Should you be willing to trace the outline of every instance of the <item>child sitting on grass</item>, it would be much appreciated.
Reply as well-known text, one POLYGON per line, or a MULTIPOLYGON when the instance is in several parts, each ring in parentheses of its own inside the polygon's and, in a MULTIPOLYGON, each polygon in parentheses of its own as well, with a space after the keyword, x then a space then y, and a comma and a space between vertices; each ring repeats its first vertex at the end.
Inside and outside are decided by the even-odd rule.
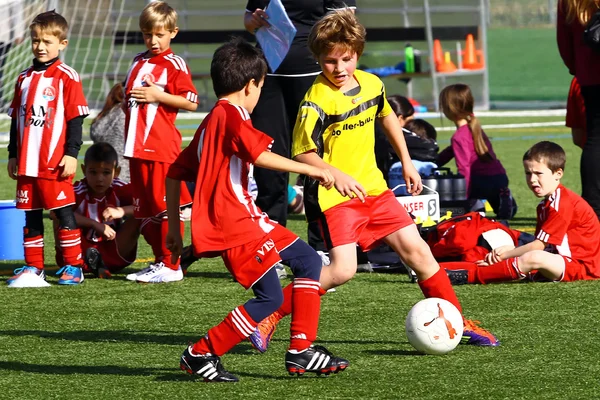
POLYGON ((453 284, 505 282, 524 279, 528 277, 534 280, 566 281, 585 280, 600 278, 600 222, 590 205, 581 197, 561 184, 566 160, 565 152, 559 145, 552 142, 544 141, 536 144, 523 155, 523 162, 527 184, 535 196, 542 199, 537 208, 537 222, 534 242, 517 247, 511 246, 502 246, 493 250, 482 260, 476 263, 462 262, 441 263, 442 268, 446 268, 448 274, 453 284))

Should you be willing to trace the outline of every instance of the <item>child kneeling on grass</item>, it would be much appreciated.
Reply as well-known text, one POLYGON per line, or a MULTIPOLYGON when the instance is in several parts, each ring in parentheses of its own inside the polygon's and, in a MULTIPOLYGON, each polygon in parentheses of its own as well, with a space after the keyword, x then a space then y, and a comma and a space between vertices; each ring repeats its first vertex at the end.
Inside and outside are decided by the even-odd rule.
MULTIPOLYGON (((118 179, 120 169, 118 165, 118 155, 116 151, 109 143, 100 142, 89 147, 85 154, 84 163, 81 167, 85 177, 74 185, 76 200, 74 207, 76 224, 82 231, 82 249, 84 256, 84 272, 92 272, 96 277, 109 278, 112 273, 120 271, 135 261, 137 250, 137 244, 140 232, 140 220, 133 218, 133 197, 131 185, 118 179)), ((61 249, 57 245, 56 250, 57 263, 61 266, 62 254, 61 249)), ((58 224, 55 220, 55 236, 58 232, 58 224)))
POLYGON ((290 374, 310 372, 330 374, 343 370, 348 366, 348 361, 335 356, 322 346, 312 346, 317 334, 322 290, 319 281, 322 264, 320 256, 296 235, 279 224, 270 220, 255 204, 248 189, 254 166, 306 175, 321 182, 325 189, 333 188, 333 178, 327 170, 292 161, 270 152, 273 139, 252 126, 250 115, 258 101, 268 67, 259 49, 240 39, 235 39, 216 49, 211 66, 211 78, 218 101, 198 129, 190 145, 182 152, 169 169, 166 182, 169 229, 166 244, 176 259, 182 251, 182 239, 178 221, 181 181, 196 181, 191 223, 193 249, 196 256, 205 257, 221 256, 227 268, 238 282, 246 289, 252 288, 255 297, 231 311, 221 323, 210 329, 205 336, 185 350, 180 360, 180 367, 188 373, 201 376, 207 381, 236 382, 238 378, 224 369, 220 357, 255 331, 257 323, 278 309, 284 299, 275 266, 280 260, 289 265, 295 277, 291 294, 294 299, 289 348, 285 357, 286 368, 290 374))
POLYGON ((600 278, 600 222, 590 205, 581 197, 561 184, 566 160, 565 152, 559 145, 552 142, 544 141, 534 145, 523 155, 523 162, 527 184, 535 196, 542 199, 537 208, 537 222, 534 242, 517 247, 511 246, 502 246, 493 250, 482 260, 476 263, 462 262, 450 262, 441 264, 447 271, 453 284, 506 282, 525 279, 553 281, 571 281, 596 279, 600 278))
MULTIPOLYGON (((398 119, 387 102, 383 83, 376 76, 356 69, 357 62, 364 48, 366 32, 353 13, 347 10, 338 10, 330 13, 314 25, 309 36, 309 48, 321 66, 322 72, 307 93, 300 107, 294 131, 292 153, 295 159, 312 166, 329 170, 334 177, 336 191, 327 191, 312 182, 305 186, 305 198, 316 200, 316 207, 306 207, 306 214, 309 221, 317 220, 321 226, 323 238, 330 251, 331 264, 323 268, 320 280, 322 288, 326 290, 340 285, 351 279, 357 271, 357 243, 364 252, 373 249, 382 241, 389 245, 417 275, 424 297, 438 297, 447 300, 461 310, 461 305, 444 270, 439 267, 428 246, 421 237, 412 219, 388 188, 382 173, 377 166, 374 152, 375 132, 375 119, 379 121, 404 166, 403 173, 409 193, 417 194, 422 191, 421 178, 412 163, 398 119)), ((259 351, 265 351, 278 321, 296 307, 292 294, 292 286, 284 288, 284 301, 279 310, 260 323, 259 328, 249 339, 259 351)), ((464 340, 467 344, 496 347, 499 343, 493 334, 465 319, 464 340)))

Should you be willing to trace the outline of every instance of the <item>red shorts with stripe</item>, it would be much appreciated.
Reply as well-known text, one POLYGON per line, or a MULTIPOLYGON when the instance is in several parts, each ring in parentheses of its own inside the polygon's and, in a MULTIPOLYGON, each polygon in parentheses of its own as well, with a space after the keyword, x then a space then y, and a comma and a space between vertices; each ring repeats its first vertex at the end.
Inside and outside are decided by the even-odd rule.
POLYGON ((21 176, 17 176, 17 185, 16 208, 24 210, 31 210, 42 209, 51 210, 61 208, 75 203, 75 196, 72 183, 73 177, 62 178, 57 180, 45 179, 35 177, 21 176))
POLYGON ((132 264, 135 260, 136 257, 137 245, 132 255, 128 255, 129 257, 122 256, 119 252, 117 242, 117 240, 104 240, 99 242, 95 242, 82 238, 81 244, 82 248, 82 254, 85 254, 86 250, 91 247, 95 248, 100 252, 104 265, 111 273, 118 272, 132 264))
MULTIPOLYGON (((561 256, 565 263, 565 267, 562 278, 558 281, 565 282, 570 282, 584 280, 594 280, 598 278, 588 276, 586 267, 582 262, 572 259, 566 256, 561 256)), ((539 272, 534 272, 531 277, 531 280, 537 282, 546 282, 550 280, 545 277, 539 272)))
POLYGON ((381 239, 413 223, 412 219, 404 208, 396 199, 391 190, 387 190, 380 195, 366 197, 364 204, 357 198, 344 202, 325 211, 320 219, 321 227, 326 246, 330 249, 344 244, 355 243, 359 245, 363 251, 369 251, 378 245, 381 239))
POLYGON ((222 257, 227 268, 234 278, 246 289, 250 288, 256 282, 270 269, 277 263, 281 261, 279 252, 289 246, 297 240, 298 236, 281 225, 276 224, 274 229, 263 237, 258 239, 253 240, 243 245, 226 250, 222 252, 222 257))
MULTIPOLYGON (((133 195, 134 215, 135 218, 147 218, 157 216, 166 211, 166 187, 165 183, 170 163, 130 158, 130 177, 133 195)), ((181 195, 180 202, 181 206, 192 204, 192 198, 184 182, 181 182, 181 195)))

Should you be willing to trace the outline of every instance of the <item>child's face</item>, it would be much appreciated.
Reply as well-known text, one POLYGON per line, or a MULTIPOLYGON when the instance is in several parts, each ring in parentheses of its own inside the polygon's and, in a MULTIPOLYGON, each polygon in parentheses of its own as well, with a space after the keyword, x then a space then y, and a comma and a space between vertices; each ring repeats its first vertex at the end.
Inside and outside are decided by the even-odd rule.
POLYGON ((322 69, 324 75, 332 84, 341 89, 343 89, 351 85, 353 81, 353 75, 356 68, 358 56, 355 52, 340 50, 342 49, 333 49, 332 51, 319 57, 319 63, 322 69))
POLYGON ((563 174, 563 170, 559 168, 556 172, 552 172, 548 167, 545 162, 541 162, 532 160, 527 160, 523 162, 527 184, 531 191, 539 198, 545 198, 554 193, 560 183, 563 174))
POLYGON ((150 53, 153 55, 157 55, 169 49, 171 40, 177 35, 178 30, 177 26, 173 31, 169 31, 164 28, 165 27, 155 28, 152 32, 144 32, 143 35, 145 45, 150 53))
POLYGON ((257 86, 253 79, 246 87, 246 101, 244 106, 250 114, 252 112, 258 102, 262 89, 264 82, 264 78, 259 82, 257 86))
POLYGON ((103 196, 112 184, 114 178, 118 175, 119 169, 115 166, 115 162, 110 163, 108 162, 88 161, 87 164, 82 165, 82 169, 87 181, 89 190, 93 196, 103 196))
POLYGON ((62 40, 47 31, 42 31, 38 28, 34 28, 30 31, 32 46, 32 52, 37 61, 44 63, 58 57, 60 51, 64 50, 68 42, 66 39, 62 40))

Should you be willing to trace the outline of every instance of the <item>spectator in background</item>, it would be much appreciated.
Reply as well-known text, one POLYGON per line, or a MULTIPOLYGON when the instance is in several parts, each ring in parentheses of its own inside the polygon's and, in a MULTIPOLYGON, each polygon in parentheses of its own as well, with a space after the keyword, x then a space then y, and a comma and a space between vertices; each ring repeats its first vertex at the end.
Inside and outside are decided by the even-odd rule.
POLYGON ((22 34, 26 31, 26 27, 24 23, 23 8, 23 0, 4 0, 0 2, 0 15, 6 23, 0 31, 0 110, 4 107, 4 82, 3 78, 5 65, 8 58, 8 54, 12 46, 20 44, 23 40, 22 34))
POLYGON ((128 182, 130 181, 129 168, 129 160, 123 157, 124 147, 125 114, 121 106, 124 98, 123 87, 121 83, 117 83, 111 89, 107 97, 103 108, 92 122, 90 129, 90 137, 94 143, 103 142, 109 143, 117 151, 118 157, 118 164, 121 168, 119 179, 128 182))
POLYGON ((561 56, 570 73, 576 77, 581 88, 586 114, 586 134, 587 138, 582 152, 580 169, 582 184, 582 196, 592 207, 597 215, 600 215, 600 175, 598 171, 600 163, 600 53, 587 46, 582 39, 585 28, 592 15, 599 11, 600 3, 596 0, 559 0, 557 7, 557 44, 561 56))
MULTIPOLYGON (((330 10, 347 7, 352 9, 356 7, 356 0, 281 0, 288 16, 297 30, 289 51, 282 63, 276 71, 268 71, 259 101, 251 116, 254 127, 264 132, 274 139, 272 152, 289 158, 291 154, 290 150, 292 133, 300 103, 307 91, 321 71, 319 66, 307 47, 307 40, 311 27, 330 10)), ((258 187, 258 197, 255 203, 273 220, 278 221, 281 225, 286 226, 288 211, 288 189, 289 173, 256 168, 254 174, 258 187)), ((248 0, 244 17, 244 27, 251 33, 264 26, 269 26, 265 10, 270 0, 248 0)), ((309 224, 308 243, 318 250, 324 250, 318 225, 310 223, 310 205, 307 205, 309 224)))

